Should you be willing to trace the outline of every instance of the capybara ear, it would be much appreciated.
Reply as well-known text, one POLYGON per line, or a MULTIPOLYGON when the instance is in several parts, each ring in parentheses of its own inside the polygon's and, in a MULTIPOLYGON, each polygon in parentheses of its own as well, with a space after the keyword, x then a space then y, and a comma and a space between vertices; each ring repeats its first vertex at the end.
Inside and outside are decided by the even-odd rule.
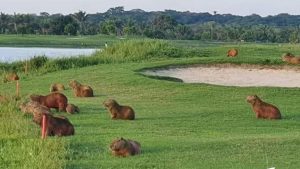
POLYGON ((121 140, 125 140, 122 136, 120 139, 121 140))

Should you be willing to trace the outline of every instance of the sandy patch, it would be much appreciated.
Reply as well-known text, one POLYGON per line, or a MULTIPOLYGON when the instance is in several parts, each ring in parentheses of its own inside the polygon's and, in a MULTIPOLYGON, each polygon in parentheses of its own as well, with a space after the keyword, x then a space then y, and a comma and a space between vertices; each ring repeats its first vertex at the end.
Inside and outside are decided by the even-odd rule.
POLYGON ((181 68, 174 68, 155 70, 148 70, 143 73, 154 76, 164 76, 176 78, 183 80, 183 82, 188 83, 202 83, 218 85, 229 86, 238 86, 245 87, 256 86, 279 87, 300 87, 300 69, 295 67, 283 66, 266 66, 244 65, 241 66, 228 64, 210 66, 206 65, 201 65, 189 67, 181 68))

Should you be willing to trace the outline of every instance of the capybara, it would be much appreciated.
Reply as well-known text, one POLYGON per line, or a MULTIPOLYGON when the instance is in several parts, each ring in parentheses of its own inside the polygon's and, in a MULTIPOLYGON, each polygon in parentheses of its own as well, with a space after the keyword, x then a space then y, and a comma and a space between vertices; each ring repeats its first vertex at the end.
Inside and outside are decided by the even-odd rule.
POLYGON ((76 112, 79 113, 80 111, 80 109, 76 106, 73 104, 68 104, 66 108, 66 111, 71 114, 75 114, 76 112))
POLYGON ((0 95, 0 103, 4 103, 8 102, 8 98, 4 96, 0 95))
POLYGON ((19 76, 14 72, 12 73, 10 73, 6 74, 3 80, 4 83, 8 82, 13 81, 19 80, 19 76))
POLYGON ((74 132, 74 127, 66 117, 62 116, 60 116, 56 117, 48 113, 34 113, 33 121, 37 124, 42 128, 42 116, 45 115, 46 117, 46 127, 47 125, 46 131, 46 135, 49 136, 67 136, 74 135, 75 131, 74 132))
POLYGON ((238 50, 236 49, 231 49, 227 51, 227 57, 236 57, 238 54, 238 50))
POLYGON ((290 53, 286 53, 282 55, 282 61, 292 64, 299 64, 300 62, 300 57, 297 57, 290 53))
POLYGON ((281 119, 281 115, 279 109, 273 105, 265 102, 260 99, 257 95, 250 95, 252 96, 247 96, 247 102, 251 104, 252 106, 253 111, 256 113, 256 118, 273 119, 281 119))
POLYGON ((55 84, 51 84, 50 88, 50 92, 54 92, 61 91, 65 90, 65 88, 63 84, 57 83, 53 83, 55 84))
POLYGON ((110 150, 111 150, 113 155, 116 156, 124 157, 136 155, 141 153, 141 146, 139 142, 127 139, 121 138, 122 139, 117 139, 112 142, 110 146, 110 150))
POLYGON ((19 107, 22 112, 26 114, 42 113, 45 112, 43 113, 47 112, 49 113, 51 112, 49 108, 35 101, 30 101, 26 103, 22 103, 19 107))
POLYGON ((75 96, 78 97, 92 97, 94 96, 93 91, 93 89, 89 86, 80 84, 79 82, 75 80, 71 80, 69 84, 69 85, 72 89, 74 93, 75 96))
POLYGON ((133 109, 129 106, 125 106, 119 105, 116 101, 112 99, 109 99, 104 102, 103 103, 103 104, 108 110, 111 114, 111 118, 114 119, 134 120, 135 118, 135 113, 133 109))
POLYGON ((30 97, 32 101, 35 101, 49 108, 55 108, 56 110, 65 112, 67 107, 68 101, 67 97, 63 94, 62 93, 54 92, 55 93, 51 93, 45 96, 39 95, 31 95, 30 97))

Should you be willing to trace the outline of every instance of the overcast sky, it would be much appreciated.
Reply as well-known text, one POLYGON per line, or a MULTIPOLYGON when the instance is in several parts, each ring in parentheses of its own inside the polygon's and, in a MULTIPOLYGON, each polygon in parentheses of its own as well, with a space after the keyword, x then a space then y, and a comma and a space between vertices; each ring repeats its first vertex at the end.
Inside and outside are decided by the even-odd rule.
POLYGON ((125 10, 137 9, 138 8, 147 11, 162 11, 166 9, 178 10, 179 11, 204 12, 214 13, 212 12, 215 11, 220 14, 228 14, 228 13, 245 16, 245 15, 258 14, 262 16, 275 15, 282 13, 287 13, 296 15, 300 15, 300 0, 0 0, 0 12, 12 14, 15 12, 18 13, 34 13, 38 14, 41 12, 47 12, 51 14, 56 13, 68 14, 76 12, 80 10, 86 11, 88 13, 95 13, 99 12, 101 13, 107 11, 109 8, 119 6, 124 6, 125 10))

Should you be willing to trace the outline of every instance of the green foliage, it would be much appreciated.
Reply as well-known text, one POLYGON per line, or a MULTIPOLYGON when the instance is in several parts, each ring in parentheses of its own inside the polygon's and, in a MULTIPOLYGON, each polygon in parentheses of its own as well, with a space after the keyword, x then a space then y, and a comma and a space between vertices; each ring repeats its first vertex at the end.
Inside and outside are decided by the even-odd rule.
POLYGON ((55 169, 61 169, 65 168, 66 163, 65 158, 68 145, 68 141, 63 139, 57 138, 51 138, 44 140, 40 140, 40 131, 39 126, 33 123, 31 117, 25 116, 18 110, 17 105, 20 104, 12 99, 10 99, 8 103, 0 103, 0 122, 0 168, 11 169, 16 169, 20 168, 25 169, 38 169, 42 168, 55 169))

